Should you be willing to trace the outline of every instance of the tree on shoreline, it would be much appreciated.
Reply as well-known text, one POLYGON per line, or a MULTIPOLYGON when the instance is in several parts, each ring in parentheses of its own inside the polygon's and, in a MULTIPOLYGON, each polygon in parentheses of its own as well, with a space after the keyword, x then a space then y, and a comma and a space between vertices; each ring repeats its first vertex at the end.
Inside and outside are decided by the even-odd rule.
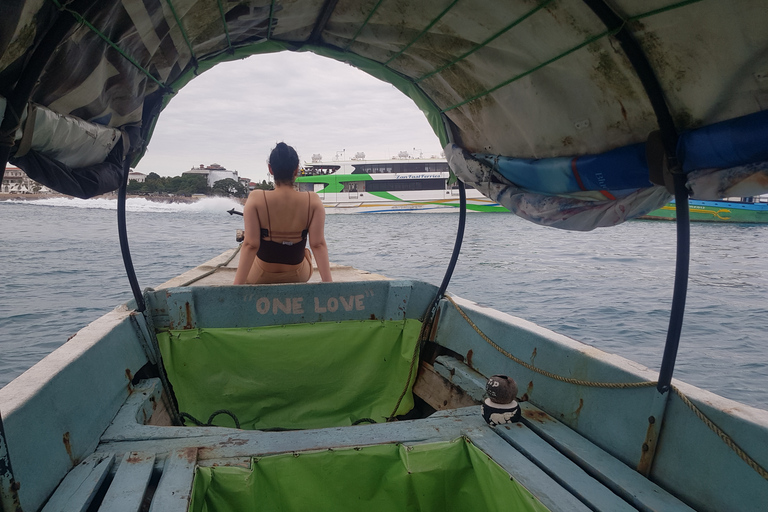
POLYGON ((130 194, 140 195, 153 194, 157 193, 190 196, 194 194, 200 194, 209 195, 212 191, 207 185, 207 180, 205 176, 192 174, 172 177, 161 177, 157 173, 151 172, 147 176, 144 182, 133 181, 129 181, 127 191, 130 194))
POLYGON ((248 188, 241 183, 230 178, 226 178, 215 182, 211 188, 211 190, 214 195, 227 197, 232 196, 242 198, 246 197, 248 193, 248 188))
MULTIPOLYGON (((146 195, 155 194, 184 196, 201 195, 231 196, 242 198, 247 197, 250 189, 241 183, 230 178, 215 182, 213 187, 208 187, 206 176, 198 174, 189 174, 172 177, 163 177, 152 171, 146 177, 144 182, 128 181, 127 193, 133 195, 146 195)), ((254 188, 259 189, 270 190, 275 187, 264 179, 261 183, 257 183, 254 188)))

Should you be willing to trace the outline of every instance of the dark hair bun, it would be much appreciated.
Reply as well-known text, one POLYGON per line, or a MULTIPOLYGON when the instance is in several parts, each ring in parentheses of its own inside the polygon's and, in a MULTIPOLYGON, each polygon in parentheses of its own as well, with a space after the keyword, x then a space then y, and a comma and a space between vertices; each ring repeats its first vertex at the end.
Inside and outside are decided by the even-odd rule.
POLYGON ((299 167, 299 159, 297 153, 294 148, 288 145, 283 142, 279 142, 272 151, 269 158, 269 162, 276 182, 293 182, 293 172, 299 167))

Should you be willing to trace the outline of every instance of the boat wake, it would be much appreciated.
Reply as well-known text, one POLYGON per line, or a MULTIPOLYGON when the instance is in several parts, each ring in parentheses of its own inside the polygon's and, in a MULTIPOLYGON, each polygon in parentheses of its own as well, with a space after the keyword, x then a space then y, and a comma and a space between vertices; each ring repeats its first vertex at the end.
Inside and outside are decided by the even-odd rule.
MULTIPOLYGON (((150 213, 203 212, 209 211, 213 212, 224 211, 234 208, 241 212, 242 204, 233 198, 215 197, 207 197, 193 202, 167 202, 151 200, 144 198, 128 198, 126 202, 126 208, 128 212, 150 213)), ((31 200, 20 200, 12 199, 4 202, 9 203, 24 205, 77 208, 84 209, 117 210, 117 199, 99 198, 85 199, 62 197, 54 197, 31 200)))

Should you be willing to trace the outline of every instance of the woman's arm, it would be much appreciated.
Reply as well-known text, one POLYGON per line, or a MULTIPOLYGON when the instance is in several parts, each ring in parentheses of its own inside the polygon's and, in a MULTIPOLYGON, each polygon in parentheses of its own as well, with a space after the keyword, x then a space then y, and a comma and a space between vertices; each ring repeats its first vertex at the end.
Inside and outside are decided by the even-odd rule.
POLYGON ((260 245, 260 225, 257 207, 256 191, 252 191, 249 196, 243 209, 244 227, 244 240, 241 247, 238 266, 233 284, 245 284, 249 273, 252 266, 260 245))
POLYGON ((312 202, 313 213, 309 228, 309 243, 313 253, 321 278, 323 282, 332 282, 328 251, 324 235, 325 211, 322 201, 316 193, 312 192, 310 194, 312 202))

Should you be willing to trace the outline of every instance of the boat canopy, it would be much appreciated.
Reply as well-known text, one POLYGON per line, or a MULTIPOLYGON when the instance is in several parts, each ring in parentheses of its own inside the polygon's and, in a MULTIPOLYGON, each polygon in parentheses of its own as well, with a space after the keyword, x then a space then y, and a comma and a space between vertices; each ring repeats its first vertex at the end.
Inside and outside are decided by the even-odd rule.
POLYGON ((348 63, 398 88, 420 107, 442 143, 454 174, 522 217, 544 225, 581 230, 616 224, 656 209, 672 197, 672 175, 685 173, 689 194, 697 200, 768 193, 768 35, 764 0, 435 0, 412 2, 393 0, 4 0, 0 9, 0 148, 33 179, 65 194, 88 198, 118 188, 125 179, 125 158, 135 165, 147 147, 160 112, 186 83, 217 64, 258 54, 285 51, 307 51, 348 63))

